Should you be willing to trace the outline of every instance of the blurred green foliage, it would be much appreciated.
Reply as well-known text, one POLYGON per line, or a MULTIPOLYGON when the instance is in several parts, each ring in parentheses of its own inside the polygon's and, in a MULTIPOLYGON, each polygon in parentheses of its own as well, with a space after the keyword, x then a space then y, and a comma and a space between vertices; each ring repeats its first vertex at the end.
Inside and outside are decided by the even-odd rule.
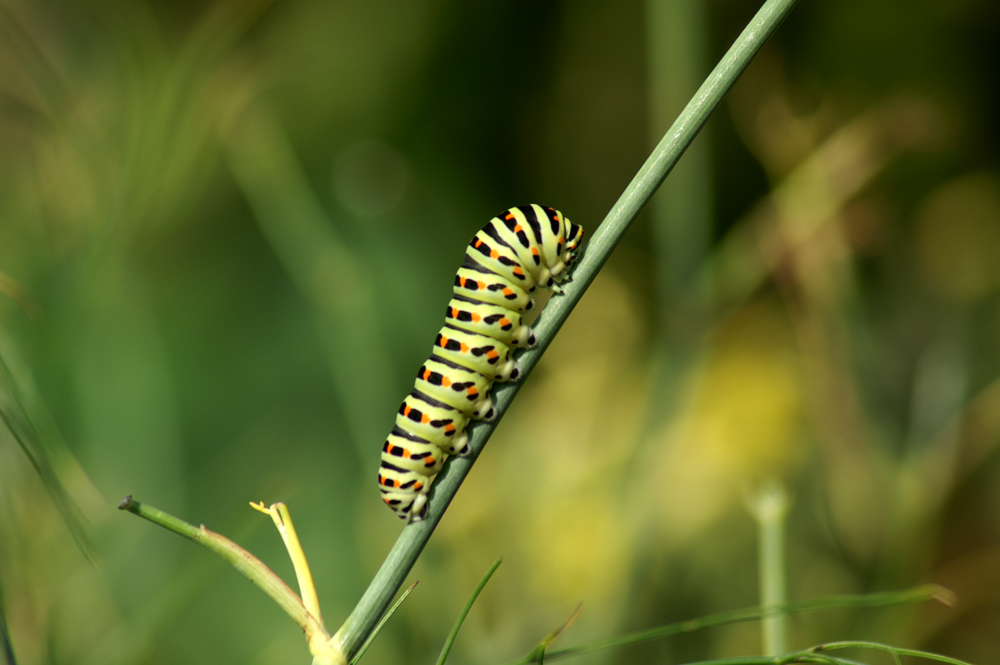
MULTIPOLYGON (((275 663, 307 658, 297 627, 245 580, 186 542, 112 509, 126 492, 232 537, 292 580, 281 541, 248 500, 289 503, 331 627, 351 609, 399 531, 398 520, 380 504, 374 482, 379 445, 438 327, 464 243, 495 212, 526 201, 554 205, 591 231, 617 198, 672 115, 758 7, 752 2, 463 3, 432 1, 79 2, 0 1, 0 349, 40 426, 35 451, 44 453, 89 527, 97 566, 78 549, 58 505, 10 432, 0 431, 0 593, 20 663, 275 663)), ((622 245, 540 364, 445 517, 412 576, 422 581, 366 654, 366 662, 431 661, 482 571, 501 553, 507 562, 473 608, 451 655, 453 662, 496 663, 525 654, 584 598, 587 609, 563 639, 593 638, 756 603, 755 532, 743 498, 772 476, 783 479, 795 498, 789 515, 788 588, 791 600, 938 581, 958 593, 960 606, 825 614, 791 620, 790 648, 838 638, 875 639, 985 663, 999 651, 1000 577, 1000 190, 996 43, 1000 12, 990 0, 802 1, 741 81, 677 175, 622 245)), ((760 652, 756 627, 739 625, 586 658, 591 662, 680 661, 760 652)))

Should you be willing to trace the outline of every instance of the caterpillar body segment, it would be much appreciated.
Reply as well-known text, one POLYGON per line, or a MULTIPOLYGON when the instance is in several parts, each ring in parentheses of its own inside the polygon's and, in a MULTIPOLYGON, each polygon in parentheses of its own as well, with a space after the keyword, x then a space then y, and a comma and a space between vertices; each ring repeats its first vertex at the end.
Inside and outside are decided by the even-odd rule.
POLYGON ((383 459, 378 476, 379 487, 383 501, 401 517, 406 518, 410 516, 412 511, 416 514, 422 515, 426 509, 427 495, 432 478, 415 472, 402 469, 383 459))
POLYGON ((423 394, 416 389, 405 398, 396 416, 395 428, 416 439, 434 444, 446 452, 453 453, 463 452, 467 444, 467 437, 464 433, 468 418, 463 412, 423 394))
POLYGON ((481 266, 471 266, 464 264, 457 272, 453 288, 455 295, 501 306, 511 310, 521 312, 531 310, 534 306, 534 302, 528 293, 519 286, 499 275, 490 272, 481 266))
POLYGON ((378 475, 379 488, 384 502, 398 513, 409 514, 413 508, 423 513, 426 503, 426 496, 433 478, 440 469, 445 457, 444 452, 432 443, 414 441, 410 437, 397 435, 395 429, 383 445, 382 460, 378 475))
POLYGON ((469 419, 490 420, 495 412, 489 391, 495 381, 515 381, 520 374, 510 350, 535 346, 536 339, 531 327, 522 322, 522 312, 533 310, 535 304, 531 294, 541 287, 560 294, 582 243, 583 230, 553 208, 533 204, 511 208, 493 218, 471 239, 453 285, 453 296, 446 310, 445 324, 436 336, 431 357, 421 366, 412 392, 405 398, 396 416, 395 426, 383 444, 378 481, 383 500, 402 520, 422 520, 428 506, 428 490, 448 455, 467 453, 470 444, 466 430, 469 419))
POLYGON ((519 374, 508 347, 497 340, 487 336, 469 332, 445 325, 438 333, 432 351, 433 355, 479 373, 486 377, 491 381, 502 381, 515 380, 519 374))
POLYGON ((534 291, 536 287, 536 281, 531 271, 524 268, 515 250, 503 240, 488 233, 489 226, 475 234, 466 251, 466 258, 463 266, 484 268, 506 279, 529 293, 534 291))
POLYGON ((446 325, 491 337, 512 348, 529 348, 535 345, 535 337, 530 327, 523 324, 521 314, 500 306, 456 297, 449 302, 445 317, 446 325))
POLYGON ((440 447, 432 443, 418 440, 402 431, 394 428, 383 445, 383 453, 391 462, 392 467, 399 473, 408 472, 414 472, 426 477, 433 477, 440 470, 446 456, 440 447))
POLYGON ((420 368, 415 385, 417 391, 462 412, 470 418, 481 419, 490 419, 493 414, 493 404, 489 392, 491 381, 481 374, 453 363, 432 357, 420 368))

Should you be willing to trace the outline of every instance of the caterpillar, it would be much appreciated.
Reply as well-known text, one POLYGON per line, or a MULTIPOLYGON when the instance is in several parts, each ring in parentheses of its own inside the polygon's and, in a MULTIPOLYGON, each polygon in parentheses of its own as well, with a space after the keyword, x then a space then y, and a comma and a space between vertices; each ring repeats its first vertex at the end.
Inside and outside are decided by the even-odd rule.
POLYGON ((427 512, 429 488, 448 455, 460 455, 468 451, 468 437, 465 431, 469 420, 491 420, 495 412, 489 392, 494 382, 515 381, 519 374, 511 350, 532 347, 536 341, 531 328, 522 322, 522 313, 534 309, 532 295, 539 286, 559 294, 582 241, 583 229, 554 209, 533 204, 511 208, 490 220, 471 240, 454 281, 453 296, 447 306, 444 325, 436 336, 431 356, 420 368, 412 392, 405 398, 397 414, 394 427, 383 444, 378 480, 383 501, 403 520, 420 521, 427 512))

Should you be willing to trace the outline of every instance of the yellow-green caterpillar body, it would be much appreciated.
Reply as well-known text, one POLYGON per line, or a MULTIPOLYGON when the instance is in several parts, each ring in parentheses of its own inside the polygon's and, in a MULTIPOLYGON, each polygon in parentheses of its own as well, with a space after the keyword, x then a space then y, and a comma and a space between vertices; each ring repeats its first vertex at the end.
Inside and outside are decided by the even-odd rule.
POLYGON ((395 426, 383 444, 378 481, 383 500, 402 520, 421 520, 427 511, 429 487, 448 455, 465 453, 468 446, 466 427, 470 419, 490 420, 495 414, 489 392, 493 382, 517 380, 519 374, 511 350, 535 345, 535 337, 530 327, 522 323, 522 313, 535 307, 531 294, 540 286, 559 294, 580 246, 584 230, 554 209, 533 204, 511 208, 490 220, 472 239, 454 281, 454 298, 447 305, 445 324, 436 337, 431 356, 420 369, 413 391, 405 398, 396 417, 395 426))

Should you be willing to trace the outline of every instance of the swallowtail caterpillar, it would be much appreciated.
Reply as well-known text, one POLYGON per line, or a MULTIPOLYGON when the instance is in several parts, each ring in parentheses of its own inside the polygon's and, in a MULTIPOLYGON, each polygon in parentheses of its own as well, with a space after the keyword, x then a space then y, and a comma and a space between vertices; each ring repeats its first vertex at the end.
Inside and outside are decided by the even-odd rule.
POLYGON ((518 373, 511 349, 529 348, 536 343, 532 328, 522 323, 522 313, 534 309, 532 294, 540 287, 561 294, 560 283, 566 280, 583 236, 583 230, 554 209, 533 204, 511 208, 490 220, 472 239, 455 278, 452 300, 448 303, 444 326, 436 336, 431 356, 420 369, 412 392, 405 398, 396 417, 395 426, 383 444, 378 481, 383 500, 401 519, 418 521, 427 513, 429 487, 448 455, 465 453, 469 445, 466 429, 469 419, 490 420, 495 413, 489 392, 493 382, 517 380, 518 373))

